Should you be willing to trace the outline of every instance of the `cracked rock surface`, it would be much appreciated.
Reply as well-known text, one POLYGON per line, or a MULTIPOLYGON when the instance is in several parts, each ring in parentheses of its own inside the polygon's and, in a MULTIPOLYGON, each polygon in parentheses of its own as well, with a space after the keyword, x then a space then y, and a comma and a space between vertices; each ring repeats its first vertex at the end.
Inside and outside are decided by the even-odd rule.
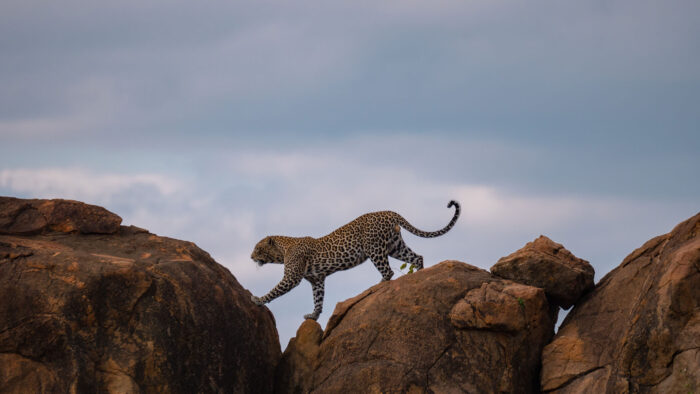
POLYGON ((542 388, 545 392, 564 393, 611 393, 634 392, 667 393, 696 392, 700 391, 700 213, 676 226, 670 233, 652 239, 624 259, 622 264, 605 276, 591 293, 587 294, 573 309, 562 324, 554 340, 543 351, 542 388))
POLYGON ((250 300, 250 295, 229 272, 193 243, 157 236, 139 228, 119 226, 120 218, 102 208, 60 200, 6 200, 0 197, 0 206, 10 210, 0 213, 0 259, 0 391, 9 393, 102 392, 127 393, 146 392, 190 393, 205 392, 272 392, 274 370, 281 355, 273 317, 268 309, 256 306, 250 300))
POLYGON ((284 352, 278 371, 276 392, 307 393, 367 392, 372 393, 399 392, 490 392, 537 393, 541 350, 553 334, 554 322, 543 290, 499 278, 484 270, 456 261, 445 261, 434 266, 394 280, 377 284, 361 294, 338 304, 324 331, 315 321, 305 321, 284 352))

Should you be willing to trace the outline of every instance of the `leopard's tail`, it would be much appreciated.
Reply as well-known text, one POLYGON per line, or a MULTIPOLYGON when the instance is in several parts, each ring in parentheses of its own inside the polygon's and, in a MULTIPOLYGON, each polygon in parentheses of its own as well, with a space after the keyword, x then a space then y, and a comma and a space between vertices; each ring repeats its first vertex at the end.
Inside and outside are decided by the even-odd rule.
POLYGON ((443 235, 447 232, 453 227, 457 220, 460 215, 461 210, 460 205, 457 201, 451 200, 447 206, 449 208, 455 205, 455 211, 454 215, 448 224, 443 228, 437 231, 431 232, 423 231, 418 229, 413 226, 406 220, 402 217, 399 216, 399 225, 404 228, 408 231, 415 235, 426 238, 431 238, 443 235))

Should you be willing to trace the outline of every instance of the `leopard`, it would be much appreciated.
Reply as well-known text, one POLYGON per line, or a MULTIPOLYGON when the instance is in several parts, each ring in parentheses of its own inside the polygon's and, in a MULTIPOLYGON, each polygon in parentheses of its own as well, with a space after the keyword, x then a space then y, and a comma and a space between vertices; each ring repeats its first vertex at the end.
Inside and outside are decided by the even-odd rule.
POLYGON ((370 259, 382 277, 381 281, 390 281, 395 272, 390 268, 388 257, 392 257, 409 264, 417 270, 424 269, 423 257, 412 251, 405 243, 401 235, 402 228, 419 237, 431 238, 443 235, 452 229, 460 215, 460 204, 452 199, 448 204, 448 208, 455 207, 455 211, 451 220, 444 228, 431 232, 419 230, 400 215, 392 211, 373 212, 362 215, 325 236, 318 238, 309 237, 267 236, 257 243, 250 258, 261 267, 266 264, 284 264, 283 279, 262 297, 251 296, 251 300, 256 304, 261 306, 285 294, 298 285, 305 278, 312 286, 314 308, 312 313, 304 315, 305 319, 317 320, 322 312, 326 277, 336 272, 352 268, 370 259))

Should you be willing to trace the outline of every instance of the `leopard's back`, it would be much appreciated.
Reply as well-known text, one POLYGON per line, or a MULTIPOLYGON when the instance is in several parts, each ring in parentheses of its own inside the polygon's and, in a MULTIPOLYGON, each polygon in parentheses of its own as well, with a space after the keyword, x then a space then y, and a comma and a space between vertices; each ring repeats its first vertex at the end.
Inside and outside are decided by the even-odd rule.
POLYGON ((385 249, 384 245, 398 234, 396 226, 400 217, 397 213, 390 211, 382 211, 365 214, 344 225, 327 235, 314 241, 316 252, 316 261, 310 262, 315 271, 319 271, 328 274, 340 270, 351 268, 365 261, 373 252, 379 249, 385 249))

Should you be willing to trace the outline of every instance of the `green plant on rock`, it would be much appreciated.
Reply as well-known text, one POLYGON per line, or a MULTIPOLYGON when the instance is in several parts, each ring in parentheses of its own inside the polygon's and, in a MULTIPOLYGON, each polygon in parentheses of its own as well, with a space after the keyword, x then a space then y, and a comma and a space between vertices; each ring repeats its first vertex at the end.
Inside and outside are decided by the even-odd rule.
MULTIPOLYGON (((411 263, 409 269, 407 273, 410 274, 412 274, 414 272, 415 268, 416 267, 412 264, 411 263)), ((401 270, 405 269, 408 264, 404 262, 400 267, 400 271, 401 270)))

